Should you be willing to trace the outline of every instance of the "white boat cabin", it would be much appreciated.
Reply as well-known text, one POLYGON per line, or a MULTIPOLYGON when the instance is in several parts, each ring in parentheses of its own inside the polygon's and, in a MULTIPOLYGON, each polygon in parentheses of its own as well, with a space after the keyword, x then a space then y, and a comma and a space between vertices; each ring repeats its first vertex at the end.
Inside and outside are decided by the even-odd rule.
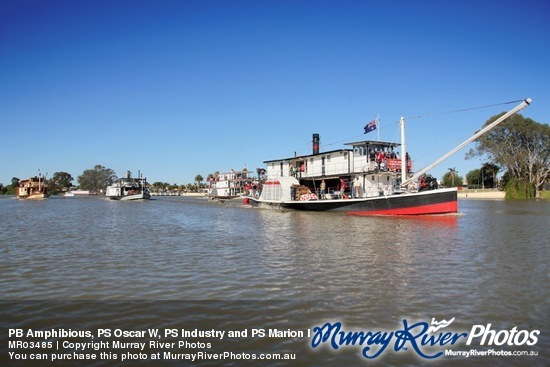
MULTIPOLYGON (((302 185, 306 186, 321 199, 328 198, 341 197, 341 178, 345 183, 344 197, 361 198, 392 194, 401 191, 401 158, 398 151, 400 144, 391 142, 371 141, 369 140, 347 143, 352 148, 347 148, 323 152, 319 152, 319 138, 314 133, 313 142, 313 151, 311 155, 265 161, 268 179, 274 179, 282 177, 295 177, 302 185), (321 184, 324 179, 326 188, 322 193, 321 184)), ((407 176, 412 173, 412 162, 407 153, 407 176)))

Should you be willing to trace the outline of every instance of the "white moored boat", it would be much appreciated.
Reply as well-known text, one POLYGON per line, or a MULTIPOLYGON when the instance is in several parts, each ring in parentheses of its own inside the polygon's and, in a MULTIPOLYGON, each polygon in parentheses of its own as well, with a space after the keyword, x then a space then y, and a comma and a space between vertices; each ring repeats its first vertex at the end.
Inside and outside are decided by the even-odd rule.
POLYGON ((127 201, 132 200, 144 200, 150 199, 151 195, 147 183, 146 178, 135 178, 131 177, 131 174, 128 170, 127 176, 124 178, 117 179, 113 184, 107 187, 106 192, 106 197, 115 200, 127 201))
POLYGON ((252 172, 246 170, 240 171, 231 170, 230 172, 220 174, 216 177, 212 177, 210 184, 210 188, 207 195, 209 198, 216 199, 230 199, 252 194, 247 192, 250 191, 256 186, 255 178, 253 176, 252 172))

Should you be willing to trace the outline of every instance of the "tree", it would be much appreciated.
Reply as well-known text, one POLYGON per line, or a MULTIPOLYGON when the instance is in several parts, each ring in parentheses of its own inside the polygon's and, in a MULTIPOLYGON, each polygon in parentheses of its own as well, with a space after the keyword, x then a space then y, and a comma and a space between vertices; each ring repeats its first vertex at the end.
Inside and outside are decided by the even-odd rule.
POLYGON ((20 179, 16 177, 12 177, 11 182, 11 186, 14 188, 18 187, 20 183, 20 179))
POLYGON ((511 171, 507 171, 502 177, 501 184, 505 189, 505 197, 509 199, 528 199, 536 196, 535 186, 531 183, 526 181, 520 181, 516 178, 512 176, 511 171))
MULTIPOLYGON (((542 186, 550 177, 550 125, 538 123, 529 118, 524 118, 520 113, 512 116, 487 133, 476 140, 476 147, 472 149, 466 154, 466 158, 485 156, 496 165, 506 168, 510 175, 509 183, 522 186, 526 183, 534 185, 534 196, 539 197, 542 186)), ((488 125, 501 116, 501 114, 488 119, 484 126, 488 125)), ((509 190, 509 184, 506 189, 509 190)))
POLYGON ((452 187, 461 186, 463 185, 463 181, 462 177, 458 176, 458 171, 455 170, 455 168, 449 168, 449 172, 445 173, 442 179, 442 182, 443 186, 448 187, 452 187))
POLYGON ((198 185, 197 184, 198 190, 196 191, 199 191, 201 186, 201 182, 203 181, 203 177, 199 174, 195 177, 195 181, 196 181, 198 185))
POLYGON ((466 178, 467 182, 469 188, 481 185, 481 170, 479 169, 475 169, 470 171, 466 174, 466 178))
POLYGON ((113 170, 100 165, 96 165, 93 169, 89 169, 84 171, 82 175, 77 178, 80 188, 84 190, 97 191, 103 190, 115 180, 117 179, 117 177, 113 170))
POLYGON ((3 187, 1 193, 4 194, 11 195, 15 195, 16 193, 17 187, 18 187, 20 183, 20 179, 16 177, 13 177, 11 180, 11 184, 3 187))
POLYGON ((475 169, 468 172, 466 176, 467 181, 469 186, 473 186, 485 188, 493 188, 497 186, 496 176, 500 169, 501 168, 491 163, 484 163, 480 169, 475 169))
POLYGON ((489 162, 485 162, 482 166, 480 170, 481 177, 481 183, 483 188, 495 188, 497 185, 497 178, 496 180, 497 175, 500 170, 500 167, 496 165, 489 162))
POLYGON ((69 173, 63 172, 55 172, 50 180, 48 180, 48 191, 52 194, 57 194, 65 189, 67 190, 73 186, 71 182, 75 180, 69 173))

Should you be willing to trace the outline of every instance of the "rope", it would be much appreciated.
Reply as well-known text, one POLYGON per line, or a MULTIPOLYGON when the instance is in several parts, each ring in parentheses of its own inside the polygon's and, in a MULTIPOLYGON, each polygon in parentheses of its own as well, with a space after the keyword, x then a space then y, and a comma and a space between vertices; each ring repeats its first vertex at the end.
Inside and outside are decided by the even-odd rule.
POLYGON ((462 112, 492 107, 509 104, 521 102, 524 100, 522 99, 518 100, 511 101, 494 104, 481 106, 469 108, 450 111, 438 113, 420 115, 416 116, 412 116, 405 119, 414 119, 426 117, 436 116, 455 113, 462 112))
MULTIPOLYGON (((516 100, 488 105, 474 107, 455 110, 437 113, 425 114, 414 116, 408 117, 404 119, 408 120, 413 119, 418 119, 426 117, 438 116, 443 115, 468 111, 487 108, 504 105, 515 103, 523 102, 523 98, 518 100, 516 100)), ((351 141, 359 138, 365 134, 361 134, 329 144, 324 144, 323 147, 326 147, 337 144, 347 141, 351 141)), ((398 120, 394 122, 377 128, 385 127, 389 127, 400 123, 400 121, 398 120)))

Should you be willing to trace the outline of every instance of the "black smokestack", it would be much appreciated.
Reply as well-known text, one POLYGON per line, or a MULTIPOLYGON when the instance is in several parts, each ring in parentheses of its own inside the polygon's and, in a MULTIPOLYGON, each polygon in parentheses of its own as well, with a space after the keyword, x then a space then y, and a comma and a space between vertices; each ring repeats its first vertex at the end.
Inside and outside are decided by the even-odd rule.
POLYGON ((312 146, 313 150, 313 154, 319 154, 319 150, 320 140, 319 134, 313 134, 313 142, 312 146))

